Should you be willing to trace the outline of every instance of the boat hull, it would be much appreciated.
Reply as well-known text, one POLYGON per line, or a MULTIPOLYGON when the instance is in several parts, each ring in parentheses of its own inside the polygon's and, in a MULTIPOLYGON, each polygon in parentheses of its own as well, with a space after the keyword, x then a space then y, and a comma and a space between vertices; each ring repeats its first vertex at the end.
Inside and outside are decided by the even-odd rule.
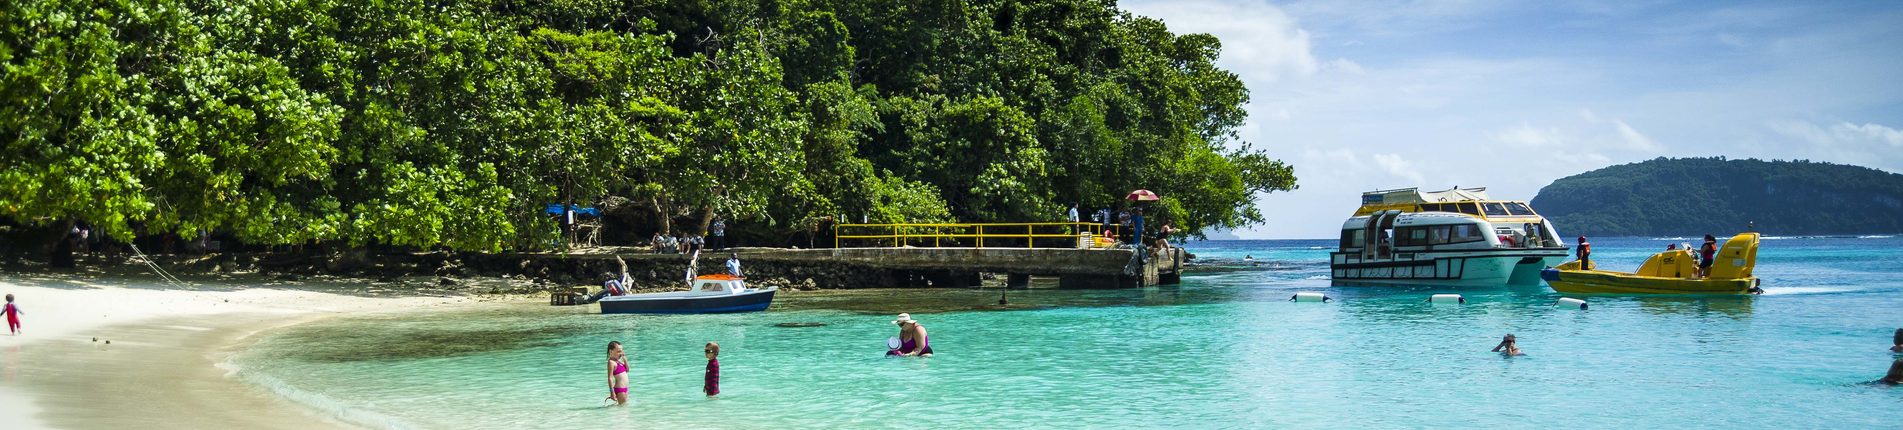
POLYGON ((1574 294, 1647 294, 1670 295, 1738 295, 1749 294, 1757 282, 1757 278, 1727 279, 1691 279, 1652 277, 1615 272, 1592 270, 1561 270, 1556 268, 1543 270, 1540 275, 1556 292, 1574 294))
POLYGON ((1493 249, 1462 251, 1421 252, 1399 253, 1407 258, 1372 260, 1360 260, 1355 252, 1338 252, 1332 257, 1331 278, 1339 283, 1347 284, 1425 285, 1491 287, 1514 285, 1538 285, 1540 281, 1539 270, 1564 258, 1564 248, 1552 249, 1493 249))
POLYGON ((694 296, 651 296, 635 295, 604 298, 598 302, 602 314, 685 314, 749 312, 762 311, 769 308, 777 289, 769 289, 736 294, 725 294, 694 296))

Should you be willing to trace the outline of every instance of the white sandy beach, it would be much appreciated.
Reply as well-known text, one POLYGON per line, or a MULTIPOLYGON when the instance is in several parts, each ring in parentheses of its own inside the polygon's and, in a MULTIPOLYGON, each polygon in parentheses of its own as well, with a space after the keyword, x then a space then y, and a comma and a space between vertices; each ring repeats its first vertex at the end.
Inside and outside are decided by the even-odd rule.
POLYGON ((218 365, 245 345, 248 337, 261 331, 344 314, 457 308, 475 305, 479 300, 460 297, 417 297, 377 298, 301 290, 297 288, 353 292, 351 284, 289 283, 264 280, 222 279, 195 282, 190 286, 167 286, 156 278, 140 275, 0 273, 0 294, 14 294, 22 311, 22 335, 0 335, 0 428, 183 428, 349 428, 308 409, 236 379, 218 365))

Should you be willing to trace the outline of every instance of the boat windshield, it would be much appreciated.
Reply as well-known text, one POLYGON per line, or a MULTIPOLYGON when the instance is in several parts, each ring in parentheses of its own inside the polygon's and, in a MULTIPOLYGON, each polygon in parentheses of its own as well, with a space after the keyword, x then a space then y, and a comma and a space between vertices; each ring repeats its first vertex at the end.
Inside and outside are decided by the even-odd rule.
POLYGON ((1458 212, 1471 215, 1480 215, 1481 213, 1474 202, 1463 202, 1457 204, 1458 208, 1458 212))
POLYGON ((1532 216, 1537 215, 1527 204, 1520 202, 1506 202, 1506 208, 1512 215, 1527 216, 1532 216))
POLYGON ((1506 216, 1510 214, 1501 203, 1495 202, 1487 202, 1482 205, 1486 216, 1506 216))

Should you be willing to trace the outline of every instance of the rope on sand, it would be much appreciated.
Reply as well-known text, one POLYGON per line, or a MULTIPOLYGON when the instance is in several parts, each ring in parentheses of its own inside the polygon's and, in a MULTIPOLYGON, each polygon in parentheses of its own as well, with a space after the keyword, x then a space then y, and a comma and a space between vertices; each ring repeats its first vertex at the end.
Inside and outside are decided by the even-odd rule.
POLYGON ((164 270, 159 266, 148 256, 144 253, 135 245, 130 245, 136 256, 164 280, 171 284, 180 285, 188 285, 175 276, 164 270))

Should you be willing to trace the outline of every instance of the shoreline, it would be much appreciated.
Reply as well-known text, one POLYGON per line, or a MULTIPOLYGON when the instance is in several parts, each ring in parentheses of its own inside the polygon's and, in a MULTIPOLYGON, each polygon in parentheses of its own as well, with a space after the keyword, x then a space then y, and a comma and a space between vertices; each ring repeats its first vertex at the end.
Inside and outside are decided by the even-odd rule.
POLYGON ((225 280, 226 284, 157 288, 163 281, 134 278, 105 279, 38 274, 0 276, 0 293, 15 294, 23 311, 21 336, 0 333, 0 409, 10 411, 8 428, 102 428, 131 426, 135 428, 360 428, 311 405, 304 404, 240 376, 228 359, 249 347, 260 333, 341 316, 397 312, 437 312, 476 307, 505 299, 430 296, 360 297, 315 290, 335 285, 253 286, 244 279, 225 280))

